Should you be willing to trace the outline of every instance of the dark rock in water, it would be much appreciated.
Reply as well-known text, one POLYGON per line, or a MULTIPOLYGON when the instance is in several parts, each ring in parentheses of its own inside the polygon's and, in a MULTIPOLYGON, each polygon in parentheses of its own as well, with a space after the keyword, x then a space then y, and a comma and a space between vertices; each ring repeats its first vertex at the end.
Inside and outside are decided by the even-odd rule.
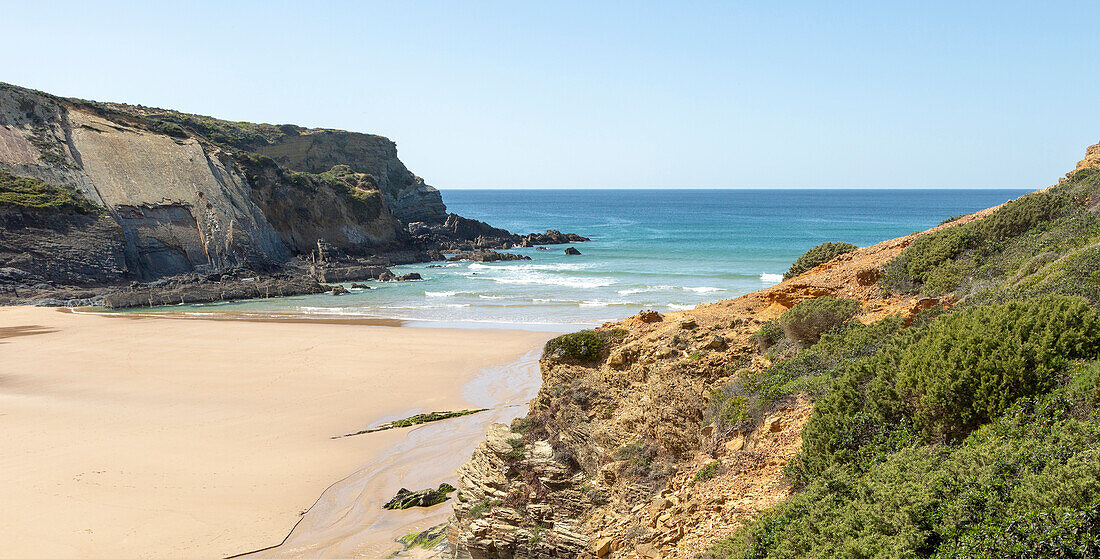
POLYGON ((402 281, 423 280, 422 276, 418 273, 411 273, 405 274, 396 278, 398 281, 402 281))
POLYGON ((397 276, 388 270, 384 271, 377 279, 381 281, 393 281, 397 280, 397 276))
POLYGON ((402 487, 393 498, 383 506, 384 509, 393 510, 401 510, 410 508, 415 506, 424 507, 430 507, 444 502, 449 498, 449 494, 457 489, 446 483, 441 483, 437 489, 426 489, 414 492, 402 487))
POLYGON ((461 252, 449 258, 448 261, 454 261, 467 260, 477 262, 514 261, 523 260, 530 260, 530 257, 511 253, 504 253, 492 250, 487 250, 483 249, 470 252, 461 252))
POLYGON ((384 275, 392 273, 386 267, 373 265, 349 265, 345 266, 332 266, 320 267, 315 271, 315 275, 320 282, 329 283, 355 281, 371 279, 381 279, 384 275))
POLYGON ((368 285, 360 283, 352 283, 350 288, 357 289, 370 289, 372 288, 368 285))
POLYGON ((547 247, 543 246, 539 246, 534 249, 537 251, 545 251, 549 250, 547 247))
POLYGON ((435 264, 431 264, 433 265, 428 265, 427 268, 440 268, 444 267, 443 265, 435 264))
POLYGON ((580 251, 573 247, 569 247, 564 250, 565 254, 570 255, 581 255, 580 251))
POLYGON ((537 233, 529 234, 523 237, 524 241, 531 245, 564 244, 574 242, 585 242, 591 239, 572 233, 564 234, 557 230, 548 230, 544 233, 537 233))
POLYGON ((331 295, 340 295, 349 293, 348 289, 340 285, 333 285, 331 291, 331 295))

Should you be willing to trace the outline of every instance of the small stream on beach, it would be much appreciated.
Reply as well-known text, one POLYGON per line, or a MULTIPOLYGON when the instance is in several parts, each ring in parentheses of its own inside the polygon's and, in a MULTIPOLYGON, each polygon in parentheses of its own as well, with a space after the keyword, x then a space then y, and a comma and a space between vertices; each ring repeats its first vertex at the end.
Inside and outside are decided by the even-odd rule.
POLYGON ((541 383, 538 361, 541 351, 531 351, 513 363, 483 370, 463 388, 463 395, 474 407, 489 408, 486 412, 421 425, 410 429, 406 437, 384 454, 328 488, 298 522, 284 541, 278 546, 237 556, 253 559, 302 558, 384 558, 403 547, 395 540, 409 533, 422 530, 445 522, 451 513, 451 501, 434 507, 392 511, 381 508, 401 487, 416 490, 437 486, 444 481, 457 486, 456 470, 483 440, 490 423, 506 423, 526 413, 526 404, 536 395, 541 383))

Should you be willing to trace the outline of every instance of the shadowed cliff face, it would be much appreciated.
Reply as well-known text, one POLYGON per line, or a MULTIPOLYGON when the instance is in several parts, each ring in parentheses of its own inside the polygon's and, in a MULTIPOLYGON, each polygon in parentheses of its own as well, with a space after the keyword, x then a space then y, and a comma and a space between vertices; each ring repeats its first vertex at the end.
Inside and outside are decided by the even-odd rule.
POLYGON ((11 265, 11 259, 37 253, 41 269, 64 269, 65 253, 121 254, 120 260, 96 273, 54 278, 65 281, 80 277, 103 282, 126 279, 147 279, 195 271, 215 271, 241 266, 268 270, 315 248, 319 239, 350 253, 371 254, 398 248, 407 237, 391 206, 410 221, 442 222, 446 214, 439 193, 409 172, 397 158, 395 144, 383 137, 347 132, 228 122, 156 109, 64 99, 0 83, 0 170, 76 189, 83 196, 103 208, 102 217, 67 220, 65 212, 51 212, 48 219, 29 219, 37 210, 24 208, 7 223, 30 223, 38 227, 35 234, 6 227, 0 267, 11 265))

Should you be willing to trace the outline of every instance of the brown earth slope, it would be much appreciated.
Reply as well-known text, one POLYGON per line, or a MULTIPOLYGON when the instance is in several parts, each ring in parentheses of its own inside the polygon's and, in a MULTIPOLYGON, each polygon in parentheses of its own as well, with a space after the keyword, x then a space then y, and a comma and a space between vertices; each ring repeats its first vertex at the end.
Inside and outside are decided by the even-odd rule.
MULTIPOLYGON (((857 299, 862 305, 856 318, 866 323, 894 314, 911 315, 940 301, 885 294, 877 283, 882 267, 925 231, 850 252, 781 284, 737 298, 664 315, 646 313, 599 328, 611 342, 595 365, 549 357, 542 358, 543 388, 531 405, 528 418, 510 427, 497 426, 460 472, 460 491, 449 530, 456 558, 559 557, 693 557, 736 529, 744 520, 784 499, 790 491, 782 469, 800 451, 802 430, 813 408, 806 397, 795 397, 779 403, 745 433, 715 434, 703 421, 708 390, 729 381, 738 371, 761 369, 769 363, 750 337, 766 322, 802 300, 829 295, 857 299), (714 478, 694 480, 701 467, 713 461, 714 478)), ((935 228, 952 227, 990 214, 993 207, 935 228)))

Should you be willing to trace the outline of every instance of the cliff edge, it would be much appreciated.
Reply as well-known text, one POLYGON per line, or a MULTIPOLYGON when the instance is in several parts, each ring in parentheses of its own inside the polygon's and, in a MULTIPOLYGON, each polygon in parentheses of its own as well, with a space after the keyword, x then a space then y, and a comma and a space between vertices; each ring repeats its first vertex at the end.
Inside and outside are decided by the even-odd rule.
POLYGON ((1040 321, 1063 313, 1099 316, 1086 308, 1100 306, 1097 200, 1100 196, 1100 146, 1093 146, 1075 171, 1057 185, 993 208, 949 220, 930 230, 844 252, 773 287, 687 311, 662 314, 652 311, 550 341, 540 363, 544 383, 524 419, 491 428, 486 441, 461 469, 447 555, 463 559, 570 557, 722 558, 859 555, 867 557, 926 556, 936 548, 953 557, 1002 545, 1045 553, 1094 548, 1096 509, 1087 498, 1100 478, 1079 468, 1100 468, 1092 435, 1076 435, 1095 431, 1100 390, 1091 360, 1100 363, 1100 348, 1057 345, 1054 332, 1093 340, 1091 319, 1050 318, 1053 329, 1046 331, 1040 321), (1016 459, 986 457, 979 472, 966 452, 1004 436, 1004 450, 1066 444, 1064 460, 1040 460, 1024 474, 1016 459), (1052 378, 1029 372, 1042 359, 1077 363, 1052 378), (1050 425, 1064 420, 1071 435, 1023 430, 1014 425, 1050 425), (1009 538, 1007 526, 1030 526, 1019 540, 974 544, 975 538, 1009 538), (977 417, 962 412, 990 386, 997 387, 977 417), (950 460, 958 452, 957 469, 931 475, 937 460, 950 460), (1056 467, 1074 471, 1073 492, 1052 489, 1068 477, 1056 467), (1070 404, 1032 404, 1048 390, 1070 404), (977 508, 974 492, 989 484, 988 504, 977 508), (937 382, 954 391, 921 401, 937 382), (1020 490, 1010 489, 1039 474, 1051 477, 1020 490), (895 378, 903 364, 925 377, 895 378), (1043 511, 1041 517, 1011 516, 1014 510, 1043 511), (1019 312, 1020 330, 1009 318, 1019 312))

